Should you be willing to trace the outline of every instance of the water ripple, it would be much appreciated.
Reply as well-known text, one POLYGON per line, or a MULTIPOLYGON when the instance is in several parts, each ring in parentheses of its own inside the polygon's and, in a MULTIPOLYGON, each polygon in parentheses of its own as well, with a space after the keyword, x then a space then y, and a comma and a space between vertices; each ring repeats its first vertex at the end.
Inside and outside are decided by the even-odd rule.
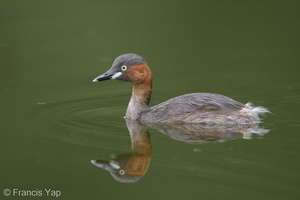
POLYGON ((33 112, 36 119, 37 124, 41 129, 45 129, 53 133, 51 137, 55 137, 60 140, 66 140, 73 143, 89 143, 95 139, 104 138, 119 137, 120 140, 123 137, 127 139, 128 135, 120 132, 121 127, 123 133, 126 127, 123 117, 126 107, 123 105, 119 105, 110 98, 100 100, 96 98, 84 98, 86 99, 81 99, 49 103, 45 102, 37 102, 33 112))

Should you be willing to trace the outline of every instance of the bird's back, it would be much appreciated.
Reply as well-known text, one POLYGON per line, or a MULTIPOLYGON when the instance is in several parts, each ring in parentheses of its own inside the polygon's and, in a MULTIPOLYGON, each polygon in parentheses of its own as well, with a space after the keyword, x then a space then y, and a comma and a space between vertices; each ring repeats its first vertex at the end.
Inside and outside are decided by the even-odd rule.
POLYGON ((140 118, 141 121, 153 123, 196 123, 219 124, 249 123, 256 123, 255 117, 250 115, 252 113, 240 112, 245 108, 245 104, 243 104, 223 95, 207 93, 192 93, 179 96, 166 101, 153 107, 148 111, 141 113, 140 118))

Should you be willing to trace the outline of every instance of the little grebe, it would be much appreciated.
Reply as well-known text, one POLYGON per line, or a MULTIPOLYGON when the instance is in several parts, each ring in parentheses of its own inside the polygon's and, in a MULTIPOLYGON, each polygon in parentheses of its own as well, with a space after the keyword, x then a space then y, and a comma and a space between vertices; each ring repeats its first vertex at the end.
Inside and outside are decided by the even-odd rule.
POLYGON ((228 97, 219 94, 203 93, 195 93, 187 94, 173 98, 150 108, 149 106, 152 88, 152 73, 144 59, 144 58, 136 54, 128 53, 129 54, 124 54, 116 58, 112 66, 108 71, 94 79, 93 82, 96 82, 113 79, 126 82, 131 82, 133 85, 132 94, 126 113, 126 119, 135 120, 148 123, 158 123, 175 124, 186 123, 193 124, 197 123, 216 124, 251 124, 260 123, 259 114, 263 114, 269 112, 266 108, 260 107, 253 107, 251 103, 244 104, 236 101, 228 97))

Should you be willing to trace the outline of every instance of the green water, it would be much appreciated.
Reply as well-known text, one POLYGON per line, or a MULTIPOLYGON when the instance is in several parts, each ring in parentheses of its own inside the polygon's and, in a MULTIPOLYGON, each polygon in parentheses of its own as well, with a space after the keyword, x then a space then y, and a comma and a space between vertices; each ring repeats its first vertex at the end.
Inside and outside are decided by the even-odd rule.
POLYGON ((64 2, 58 1, 0 1, 0 84, 1 93, 0 106, 1 116, 0 151, 1 199, 31 199, 28 194, 22 196, 22 189, 37 195, 36 199, 57 199, 51 195, 59 195, 59 199, 254 199, 299 199, 300 171, 300 105, 300 11, 300 3, 296 1, 197 1, 80 1, 64 2), (131 151, 130 135, 123 117, 130 97, 131 84, 114 81, 91 83, 94 78, 108 69, 116 56, 129 52, 137 53, 145 57, 154 75, 154 81, 151 106, 178 95, 195 92, 207 92, 223 94, 244 103, 249 102, 267 107, 274 114, 268 114, 261 126, 270 131, 266 135, 253 134, 251 139, 236 138, 228 141, 199 144, 182 142, 154 129, 149 130, 152 147, 151 160, 148 170, 138 182, 129 184, 116 181, 108 172, 93 165, 90 161, 97 159, 108 160, 116 155, 131 151), (6 198, 2 192, 6 193, 10 190, 11 194, 6 198), (55 193, 48 193, 44 190, 52 189, 55 193))

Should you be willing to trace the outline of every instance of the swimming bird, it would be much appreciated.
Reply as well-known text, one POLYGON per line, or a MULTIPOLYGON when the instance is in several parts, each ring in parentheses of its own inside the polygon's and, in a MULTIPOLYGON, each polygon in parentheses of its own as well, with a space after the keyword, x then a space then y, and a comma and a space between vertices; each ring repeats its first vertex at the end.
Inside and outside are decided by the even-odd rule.
POLYGON ((119 56, 115 59, 110 69, 106 72, 95 78, 92 82, 98 82, 112 79, 132 83, 133 85, 132 93, 126 113, 126 119, 149 123, 178 124, 196 124, 200 123, 209 124, 254 124, 262 122, 259 115, 270 112, 265 108, 260 106, 255 108, 251 103, 244 104, 223 95, 210 93, 197 93, 185 94, 168 100, 152 107, 149 106, 152 89, 152 73, 145 60, 142 56, 132 53, 128 53, 119 56))

